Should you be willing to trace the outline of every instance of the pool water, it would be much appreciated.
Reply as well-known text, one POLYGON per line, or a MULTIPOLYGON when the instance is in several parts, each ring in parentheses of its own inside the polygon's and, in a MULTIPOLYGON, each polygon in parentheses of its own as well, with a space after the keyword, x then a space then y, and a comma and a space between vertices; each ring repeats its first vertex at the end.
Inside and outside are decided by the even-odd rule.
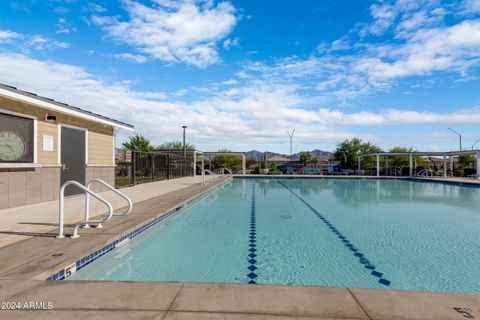
POLYGON ((339 286, 476 293, 480 292, 480 187, 402 180, 317 179, 234 179, 165 221, 154 226, 68 278, 75 280, 115 280, 209 282, 339 286))

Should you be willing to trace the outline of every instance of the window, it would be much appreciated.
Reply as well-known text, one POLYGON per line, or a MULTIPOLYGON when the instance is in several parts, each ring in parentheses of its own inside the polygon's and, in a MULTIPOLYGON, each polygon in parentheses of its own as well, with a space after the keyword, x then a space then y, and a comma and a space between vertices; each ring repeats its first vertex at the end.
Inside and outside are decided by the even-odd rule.
POLYGON ((0 111, 0 163, 33 163, 34 159, 34 120, 32 119, 26 118, 19 116, 2 113, 0 111))

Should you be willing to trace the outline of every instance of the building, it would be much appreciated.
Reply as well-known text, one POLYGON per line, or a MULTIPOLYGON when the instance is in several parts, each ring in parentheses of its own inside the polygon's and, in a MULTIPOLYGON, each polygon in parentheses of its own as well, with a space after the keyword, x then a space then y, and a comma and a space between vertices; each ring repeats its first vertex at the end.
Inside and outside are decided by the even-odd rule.
MULTIPOLYGON (((94 178, 100 178, 111 184, 114 184, 115 168, 115 134, 119 129, 134 130, 132 125, 103 116, 8 86, 0 84, 0 209, 31 204, 58 199, 59 188, 65 181, 76 180, 83 184, 94 178)), ((70 187, 66 191, 67 195, 79 193, 79 188, 70 187)))
POLYGON ((268 159, 269 162, 273 162, 278 164, 282 164, 286 163, 291 162, 290 159, 279 155, 275 155, 268 159))

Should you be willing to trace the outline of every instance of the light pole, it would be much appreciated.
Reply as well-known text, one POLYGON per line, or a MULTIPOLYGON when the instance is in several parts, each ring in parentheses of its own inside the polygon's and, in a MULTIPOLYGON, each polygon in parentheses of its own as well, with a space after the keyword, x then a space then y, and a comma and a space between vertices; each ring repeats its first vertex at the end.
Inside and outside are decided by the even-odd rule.
POLYGON ((460 150, 458 151, 462 151, 462 135, 458 133, 458 132, 451 128, 449 128, 447 129, 453 132, 459 136, 460 150))
POLYGON ((473 144, 472 145, 472 150, 474 150, 474 146, 478 143, 480 142, 480 138, 473 144))
POLYGON ((183 152, 184 160, 186 160, 186 130, 187 126, 183 125, 185 126, 182 126, 183 130, 183 152))
POLYGON ((290 141, 290 162, 292 162, 293 155, 292 150, 292 143, 293 137, 295 130, 294 128, 291 134, 288 130, 287 133, 288 134, 290 141))
POLYGON ((186 130, 187 126, 184 125, 182 126, 183 130, 183 158, 184 162, 183 164, 184 172, 184 176, 186 176, 186 130))

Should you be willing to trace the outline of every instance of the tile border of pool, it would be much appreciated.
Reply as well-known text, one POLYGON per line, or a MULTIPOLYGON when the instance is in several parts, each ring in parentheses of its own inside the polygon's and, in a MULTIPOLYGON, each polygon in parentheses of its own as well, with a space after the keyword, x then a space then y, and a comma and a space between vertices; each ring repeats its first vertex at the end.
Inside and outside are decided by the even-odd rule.
POLYGON ((78 271, 114 249, 124 241, 134 238, 139 234, 160 222, 166 219, 209 194, 223 187, 225 184, 233 179, 312 179, 331 180, 338 179, 373 180, 399 180, 420 182, 427 183, 435 183, 480 188, 479 183, 465 181, 450 181, 405 177, 348 176, 313 176, 309 175, 305 176, 299 175, 233 175, 212 188, 205 191, 189 199, 163 214, 136 228, 132 231, 111 242, 99 249, 77 260, 73 263, 67 265, 57 272, 47 277, 47 280, 64 280, 71 274, 70 270, 74 272, 78 271))
POLYGON ((451 180, 447 178, 425 178, 419 177, 397 176, 375 176, 339 175, 319 175, 315 176, 311 175, 234 175, 232 179, 293 179, 330 180, 338 179, 340 180, 344 179, 361 180, 398 180, 434 183, 450 185, 455 185, 469 187, 476 187, 480 188, 480 180, 465 181, 451 180))
POLYGON ((174 208, 144 224, 132 231, 111 242, 90 254, 85 256, 66 266, 59 271, 47 277, 47 280, 65 280, 71 273, 71 272, 67 275, 69 269, 75 272, 80 270, 91 263, 95 261, 107 253, 113 250, 124 241, 131 239, 146 230, 160 222, 170 217, 196 202, 207 195, 223 187, 227 183, 233 179, 228 178, 219 184, 195 196, 180 204, 174 208))

